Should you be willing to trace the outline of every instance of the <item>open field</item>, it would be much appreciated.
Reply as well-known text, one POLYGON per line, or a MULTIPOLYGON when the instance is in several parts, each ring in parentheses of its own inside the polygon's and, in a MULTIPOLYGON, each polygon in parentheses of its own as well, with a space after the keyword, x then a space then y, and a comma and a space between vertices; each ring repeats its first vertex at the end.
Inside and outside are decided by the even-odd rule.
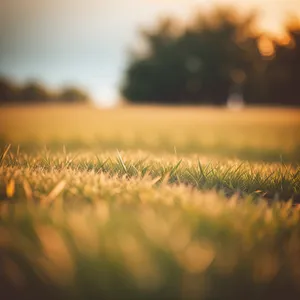
POLYGON ((281 161, 300 162, 300 110, 294 109, 266 108, 250 108, 240 111, 231 111, 226 109, 202 108, 192 107, 186 108, 162 107, 128 107, 111 110, 98 110, 91 107, 82 107, 78 106, 70 107, 41 106, 29 107, 16 107, 0 108, 0 140, 5 143, 21 144, 23 148, 31 148, 35 145, 47 146, 61 150, 63 144, 66 144, 69 150, 82 148, 96 150, 128 150, 139 149, 159 153, 174 153, 174 147, 178 154, 193 154, 246 159, 250 160, 281 161))
POLYGON ((0 289, 7 299, 173 299, 300 299, 300 174, 299 170, 300 128, 300 111, 288 109, 248 109, 241 112, 207 108, 174 108, 136 107, 102 111, 87 107, 23 107, 0 108, 0 289))

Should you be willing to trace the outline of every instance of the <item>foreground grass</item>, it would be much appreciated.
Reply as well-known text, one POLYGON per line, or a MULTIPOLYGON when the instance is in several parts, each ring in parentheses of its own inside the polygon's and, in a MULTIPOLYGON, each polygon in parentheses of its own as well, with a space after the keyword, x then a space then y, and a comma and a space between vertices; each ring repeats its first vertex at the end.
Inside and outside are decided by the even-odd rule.
POLYGON ((77 155, 63 151, 53 153, 47 150, 36 153, 26 153, 14 147, 7 148, 1 152, 0 183, 0 287, 3 294, 8 295, 8 299, 205 299, 298 299, 300 292, 300 209, 293 201, 283 202, 278 200, 296 199, 299 195, 299 168, 291 165, 279 164, 257 164, 238 161, 212 161, 192 156, 167 155, 160 157, 142 152, 77 153, 77 155))
MULTIPOLYGON (((171 184, 184 184, 204 190, 214 189, 222 192, 228 196, 235 194, 258 196, 273 200, 292 200, 296 202, 300 201, 300 168, 289 164, 277 163, 252 163, 236 160, 209 160, 205 157, 169 155, 164 155, 163 158, 143 152, 128 152, 124 155, 117 151, 102 154, 86 153, 66 153, 65 149, 60 153, 52 153, 47 149, 36 154, 20 153, 19 147, 13 151, 9 145, 2 153, 2 176, 7 178, 11 177, 17 179, 25 175, 29 181, 36 177, 36 171, 46 176, 51 171, 61 172, 66 170, 70 171, 100 173, 107 173, 111 176, 123 177, 128 179, 133 177, 142 179, 150 177, 154 186, 158 186, 163 182, 171 184)), ((35 185, 42 181, 40 177, 35 185)), ((68 173, 64 173, 63 177, 68 173)))

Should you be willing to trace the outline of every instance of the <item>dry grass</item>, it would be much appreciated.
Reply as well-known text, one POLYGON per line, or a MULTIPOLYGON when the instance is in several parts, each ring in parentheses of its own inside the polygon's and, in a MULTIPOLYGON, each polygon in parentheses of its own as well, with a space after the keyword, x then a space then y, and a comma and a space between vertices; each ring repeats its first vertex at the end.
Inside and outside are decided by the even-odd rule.
POLYGON ((75 299, 147 299, 208 299, 300 299, 300 208, 295 203, 300 194, 299 150, 299 110, 251 109, 239 112, 202 108, 126 108, 117 110, 101 111, 85 107, 33 107, 29 108, 5 108, 0 110, 0 135, 4 144, 13 143, 12 147, 2 146, 0 153, 0 287, 5 299, 75 299), (274 160, 280 162, 256 162, 252 160, 274 160), (227 155, 251 160, 228 159, 227 155))
POLYGON ((42 107, 0 108, 0 138, 6 143, 20 144, 30 149, 34 145, 48 145, 60 149, 64 143, 71 149, 86 148, 102 150, 120 149, 124 150, 135 149, 141 149, 149 151, 174 153, 174 146, 179 154, 195 153, 245 159, 279 161, 283 157, 284 161, 300 161, 299 151, 300 147, 300 111, 295 109, 259 108, 250 108, 240 111, 231 111, 226 109, 200 108, 182 108, 132 107, 109 110, 98 110, 91 107, 42 107))

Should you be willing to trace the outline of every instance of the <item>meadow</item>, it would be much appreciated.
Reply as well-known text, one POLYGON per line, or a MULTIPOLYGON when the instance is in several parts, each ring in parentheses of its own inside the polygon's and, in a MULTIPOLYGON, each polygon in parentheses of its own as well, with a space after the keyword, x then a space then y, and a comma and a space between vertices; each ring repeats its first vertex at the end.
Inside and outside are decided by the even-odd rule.
POLYGON ((29 106, 25 107, 2 107, 0 113, 0 287, 5 299, 216 299, 300 299, 300 174, 299 170, 300 152, 300 109, 252 108, 236 111, 224 108, 166 107, 127 107, 103 110, 85 106, 29 106))

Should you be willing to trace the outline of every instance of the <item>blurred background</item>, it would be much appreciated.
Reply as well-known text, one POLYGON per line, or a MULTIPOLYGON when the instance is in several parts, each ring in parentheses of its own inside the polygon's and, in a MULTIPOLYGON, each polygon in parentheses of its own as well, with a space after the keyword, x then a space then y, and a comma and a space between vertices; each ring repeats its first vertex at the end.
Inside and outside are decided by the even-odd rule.
POLYGON ((137 103, 191 104, 202 104, 225 105, 240 107, 244 103, 253 104, 300 105, 300 0, 221 0, 217 1, 209 0, 112 0, 108 1, 104 0, 1 0, 0 8, 0 103, 25 102, 91 102, 101 106, 113 106, 125 100, 137 103))
POLYGON ((2 0, 0 4, 0 146, 10 144, 28 149, 45 146, 60 150, 66 145, 68 150, 89 149, 94 152, 117 149, 204 155, 252 160, 300 162, 300 110, 296 108, 300 103, 300 0, 248 0, 243 2, 235 0, 121 0, 61 0, 2 0))

